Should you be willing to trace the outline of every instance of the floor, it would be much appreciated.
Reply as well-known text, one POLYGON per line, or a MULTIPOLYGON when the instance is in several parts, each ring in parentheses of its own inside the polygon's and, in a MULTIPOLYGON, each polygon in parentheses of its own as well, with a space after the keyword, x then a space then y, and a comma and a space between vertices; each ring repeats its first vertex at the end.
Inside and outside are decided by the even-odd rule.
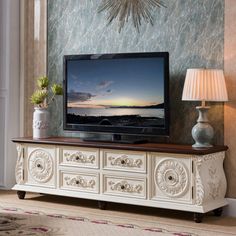
POLYGON ((88 200, 73 198, 41 194, 31 193, 27 193, 25 199, 23 200, 18 199, 15 191, 6 191, 0 190, 0 203, 7 203, 11 204, 13 203, 19 207, 23 208, 25 207, 37 209, 44 208, 50 209, 52 211, 56 211, 61 213, 66 212, 72 214, 80 213, 96 215, 101 218, 111 218, 128 219, 135 222, 141 221, 147 223, 157 222, 165 224, 175 224, 189 229, 194 228, 211 232, 211 234, 206 233, 206 235, 219 235, 227 233, 230 235, 236 235, 236 218, 228 217, 225 216, 217 217, 210 213, 204 216, 203 222, 199 224, 193 222, 193 214, 188 212, 168 210, 130 205, 114 203, 109 203, 106 210, 102 210, 98 209, 97 201, 88 200), (213 234, 215 230, 216 234, 213 234))

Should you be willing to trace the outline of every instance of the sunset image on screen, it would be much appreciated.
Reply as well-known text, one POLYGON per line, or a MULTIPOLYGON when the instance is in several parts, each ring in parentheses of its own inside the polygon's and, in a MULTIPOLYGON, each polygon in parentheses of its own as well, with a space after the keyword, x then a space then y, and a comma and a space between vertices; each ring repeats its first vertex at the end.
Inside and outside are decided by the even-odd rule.
POLYGON ((71 61, 68 63, 67 74, 68 79, 67 86, 67 112, 68 119, 73 119, 73 123, 90 123, 92 124, 101 122, 105 118, 118 125, 124 124, 129 125, 136 122, 136 125, 148 125, 148 120, 152 125, 156 122, 158 126, 163 122, 164 112, 164 97, 163 68, 162 59, 158 58, 141 58, 137 60, 130 58, 128 59, 116 59, 110 60, 106 59, 100 60, 91 60, 71 61))

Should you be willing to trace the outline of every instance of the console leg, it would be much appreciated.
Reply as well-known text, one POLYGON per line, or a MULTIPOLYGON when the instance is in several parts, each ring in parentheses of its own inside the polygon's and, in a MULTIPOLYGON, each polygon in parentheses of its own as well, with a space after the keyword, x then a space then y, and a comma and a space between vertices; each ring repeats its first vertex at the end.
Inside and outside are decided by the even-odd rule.
POLYGON ((103 201, 98 201, 98 205, 99 209, 104 210, 105 210, 107 206, 107 202, 103 201))
POLYGON ((214 215, 220 217, 222 215, 223 209, 221 206, 220 208, 218 208, 214 210, 213 211, 214 215))
POLYGON ((203 215, 205 214, 201 213, 194 213, 194 221, 197 223, 201 223, 203 218, 203 215))
POLYGON ((24 191, 17 191, 18 198, 20 199, 24 199, 26 194, 26 192, 24 191))

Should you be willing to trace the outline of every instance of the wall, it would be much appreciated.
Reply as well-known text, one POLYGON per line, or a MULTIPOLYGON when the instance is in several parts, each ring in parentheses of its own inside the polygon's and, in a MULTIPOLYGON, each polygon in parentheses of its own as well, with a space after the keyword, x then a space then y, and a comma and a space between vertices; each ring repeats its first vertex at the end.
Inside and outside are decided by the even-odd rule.
MULTIPOLYGON (((170 96, 171 116, 170 139, 164 141, 180 143, 192 143, 191 132, 191 128, 194 124, 197 118, 197 114, 194 107, 200 103, 181 102, 182 90, 186 69, 192 67, 223 68, 224 9, 224 0, 178 0, 174 1, 170 0, 165 1, 167 8, 162 8, 155 11, 154 18, 154 26, 143 24, 140 29, 140 33, 136 32, 131 23, 128 24, 119 35, 116 21, 107 27, 106 17, 105 13, 97 14, 97 8, 100 2, 96 0, 50 0, 48 3, 48 74, 50 79, 54 82, 62 82, 63 70, 63 63, 62 59, 64 54, 128 52, 167 51, 170 53, 170 96)), ((223 144, 223 105, 212 105, 209 117, 216 133, 214 143, 223 144)), ((80 134, 70 134, 63 132, 62 125, 62 99, 58 99, 61 100, 52 109, 51 114, 54 125, 52 128, 52 135, 69 135, 76 136, 80 134)))
POLYGON ((225 144, 229 146, 229 148, 225 162, 225 166, 227 179, 228 183, 228 191, 227 196, 232 198, 236 198, 236 137, 236 127, 235 123, 236 119, 236 92, 235 94, 236 88, 236 26, 235 22, 236 10, 236 5, 235 0, 225 0, 225 39, 224 62, 224 66, 227 85, 229 97, 229 101, 225 105, 225 125, 224 129, 225 133, 225 144))

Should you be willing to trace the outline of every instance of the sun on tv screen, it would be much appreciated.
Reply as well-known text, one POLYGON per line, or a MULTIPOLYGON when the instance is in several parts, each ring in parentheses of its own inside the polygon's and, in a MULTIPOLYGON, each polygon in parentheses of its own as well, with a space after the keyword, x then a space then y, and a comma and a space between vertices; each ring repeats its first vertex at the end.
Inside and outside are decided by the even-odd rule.
POLYGON ((169 75, 168 70, 168 53, 132 53, 128 54, 71 55, 64 57, 64 127, 66 130, 94 132, 106 132, 130 134, 151 135, 168 134, 168 79, 169 75))

